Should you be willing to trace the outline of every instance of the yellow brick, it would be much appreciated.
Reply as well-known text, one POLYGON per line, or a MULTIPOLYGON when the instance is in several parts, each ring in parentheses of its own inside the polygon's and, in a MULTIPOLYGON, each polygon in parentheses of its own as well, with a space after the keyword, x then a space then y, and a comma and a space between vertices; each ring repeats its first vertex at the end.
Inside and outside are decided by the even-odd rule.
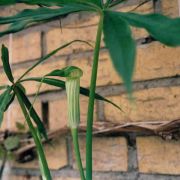
POLYGON ((106 103, 105 104, 105 116, 107 120, 120 123, 144 121, 168 121, 178 119, 180 118, 180 110, 179 112, 180 106, 179 102, 180 100, 180 88, 178 87, 168 87, 166 88, 154 88, 143 90, 136 91, 134 92, 134 96, 136 99, 135 104, 136 102, 135 106, 132 106, 129 102, 124 94, 119 96, 115 96, 110 98, 109 99, 121 106, 125 113, 122 113, 112 106, 106 103))
MULTIPOLYGON (((52 145, 44 145, 45 153, 46 158, 48 163, 49 168, 53 170, 57 170, 67 165, 68 163, 67 156, 67 152, 66 143, 65 139, 64 139, 57 137, 59 138, 52 141, 52 145)), ((18 168, 40 169, 39 168, 39 163, 37 159, 36 157, 36 159, 30 162, 25 163, 21 163, 13 162, 12 166, 18 168)))
POLYGON ((29 175, 25 176, 27 175, 23 176, 21 176, 17 175, 19 176, 13 175, 9 175, 11 176, 6 177, 12 180, 39 180, 39 177, 31 176, 27 176, 29 175))
POLYGON ((179 67, 180 63, 179 58, 180 52, 180 48, 171 48, 163 45, 157 42, 155 42, 150 44, 142 46, 139 47, 137 53, 137 59, 135 72, 134 76, 134 80, 140 80, 153 79, 163 77, 173 76, 179 74, 180 70, 179 67))
MULTIPOLYGON (((10 54, 10 64, 20 63, 26 61, 35 59, 40 58, 41 54, 41 45, 40 32, 25 32, 27 33, 23 33, 16 35, 13 34, 0 39, 0 50, 3 43, 4 44, 8 47, 10 54)), ((2 64, 3 63, 0 63, 0 67, 2 64)), ((1 56, 1 52, 0 54, 1 56)))
POLYGON ((13 35, 12 47, 9 48, 12 48, 12 63, 18 63, 29 60, 40 58, 41 54, 41 41, 40 32, 26 32, 25 34, 13 35))
MULTIPOLYGON (((51 30, 47 33, 47 49, 48 53, 62 45, 73 40, 75 40, 77 39, 86 41, 91 42, 95 41, 95 34, 97 27, 95 26, 92 27, 80 28, 71 29, 67 28, 62 29, 62 33, 60 28, 51 30)), ((74 43, 74 44, 58 52, 56 55, 70 54, 80 52, 80 51, 92 49, 91 47, 83 43, 81 43, 77 42, 79 43, 74 43)))
MULTIPOLYGON (((11 105, 6 112, 3 120, 3 124, 1 128, 2 131, 6 129, 10 130, 11 131, 19 131, 16 125, 17 121, 18 122, 25 125, 26 129, 26 131, 28 131, 28 127, 26 123, 25 118, 20 107, 18 103, 15 102, 12 104, 11 105)), ((41 117, 41 106, 40 102, 35 102, 34 107, 39 116, 41 117)))
POLYGON ((178 0, 162 0, 162 13, 169 16, 174 17, 180 16, 179 15, 179 10, 180 12, 179 7, 178 0))
POLYGON ((160 138, 156 137, 151 137, 147 138, 143 137, 139 137, 138 139, 137 137, 137 147, 138 157, 139 171, 143 173, 155 173, 166 174, 179 175, 180 173, 180 143, 177 141, 165 141, 160 138))
MULTIPOLYGON (((50 102, 49 107, 49 116, 50 130, 53 130, 61 128, 66 126, 67 124, 67 101, 66 97, 61 97, 61 99, 54 101, 50 102)), ((88 102, 88 98, 83 96, 80 96, 80 108, 81 122, 86 122, 87 114, 88 102)), ((97 120, 97 109, 95 104, 94 120, 97 120)))
MULTIPOLYGON (((128 151, 127 147, 127 143, 125 139, 126 138, 121 138, 117 137, 119 138, 94 138, 93 141, 93 170, 96 171, 127 171, 128 165, 128 160, 127 151, 128 151)), ((82 158, 83 165, 85 166, 85 138, 82 138, 80 141, 80 146, 82 158)), ((74 161, 74 166, 76 169, 76 165, 74 161)))

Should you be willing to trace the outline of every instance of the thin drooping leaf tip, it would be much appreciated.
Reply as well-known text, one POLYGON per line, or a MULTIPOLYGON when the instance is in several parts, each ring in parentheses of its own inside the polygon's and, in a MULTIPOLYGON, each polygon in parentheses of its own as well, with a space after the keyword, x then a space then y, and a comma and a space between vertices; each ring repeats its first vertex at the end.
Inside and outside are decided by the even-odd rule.
POLYGON ((67 78, 79 78, 83 75, 83 71, 79 68, 74 66, 69 66, 69 68, 68 66, 66 70, 67 76, 67 78))

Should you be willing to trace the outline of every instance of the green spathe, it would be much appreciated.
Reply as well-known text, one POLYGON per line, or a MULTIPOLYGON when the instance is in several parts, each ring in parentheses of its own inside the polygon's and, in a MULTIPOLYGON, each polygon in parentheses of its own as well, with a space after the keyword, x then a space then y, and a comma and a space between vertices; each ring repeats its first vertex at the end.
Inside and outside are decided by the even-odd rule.
POLYGON ((80 106, 79 102, 80 86, 80 77, 82 76, 83 72, 78 68, 73 68, 72 71, 70 71, 67 78, 66 79, 66 91, 67 95, 68 113, 68 127, 70 127, 72 129, 77 128, 80 122, 80 106))

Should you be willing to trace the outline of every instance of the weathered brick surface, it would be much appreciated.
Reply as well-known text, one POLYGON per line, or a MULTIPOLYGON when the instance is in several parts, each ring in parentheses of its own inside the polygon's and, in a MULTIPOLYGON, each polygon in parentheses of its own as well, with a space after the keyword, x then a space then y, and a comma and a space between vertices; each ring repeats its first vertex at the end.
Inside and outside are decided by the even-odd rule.
MULTIPOLYGON (((66 61, 65 63, 65 59, 55 60, 57 61, 52 60, 52 61, 49 59, 50 62, 49 63, 45 63, 40 65, 33 70, 29 73, 23 78, 34 77, 42 77, 48 73, 56 69, 60 69, 64 67, 65 67, 66 61)), ((31 82, 27 81, 29 82, 24 82, 23 84, 27 90, 27 94, 35 94, 37 91, 40 84, 41 83, 35 82, 31 82)), ((27 66, 26 68, 20 68, 13 71, 13 75, 16 80, 27 70, 27 66)), ((3 83, 8 82, 8 80, 4 72, 1 72, 0 75, 0 84, 5 84, 3 83)), ((43 84, 40 90, 42 91, 46 91, 52 89, 58 89, 45 84, 43 84)))
POLYGON ((180 143, 177 141, 165 141, 160 138, 154 137, 148 137, 150 138, 144 137, 140 137, 138 138, 137 139, 137 145, 138 159, 139 171, 145 173, 155 173, 170 174, 174 174, 179 175, 180 173, 180 143))
MULTIPOLYGON (((63 138, 58 137, 57 139, 53 140, 52 145, 44 145, 44 149, 45 153, 49 168, 53 170, 57 170, 67 165, 68 163, 67 155, 66 140, 63 138)), ((36 159, 30 162, 25 163, 21 163, 13 162, 12 165, 13 167, 20 168, 26 168, 35 169, 39 169, 39 163, 37 159, 36 157, 36 159)))
POLYGON ((134 96, 136 100, 134 105, 130 104, 125 94, 118 96, 111 97, 110 100, 111 100, 121 106, 125 113, 122 113, 112 106, 106 103, 105 104, 105 116, 107 120, 115 122, 122 123, 138 121, 168 121, 178 119, 180 118, 180 110, 179 112, 180 106, 179 102, 180 100, 180 88, 178 87, 169 87, 167 88, 152 88, 144 90, 141 90, 134 92, 134 96))
MULTIPOLYGON (((55 101, 51 101, 49 105, 49 120, 50 130, 53 130, 61 128, 67 125, 67 101, 66 97, 62 97, 61 99, 55 101)), ((80 105, 81 109, 80 110, 81 122, 86 122, 87 114, 88 102, 88 98, 83 96, 80 96, 80 105)), ((95 120, 97 120, 97 111, 96 106, 95 104, 94 119, 95 120)))
MULTIPOLYGON (((180 64, 179 57, 179 48, 170 48, 166 46, 160 44, 160 43, 155 42, 150 44, 138 47, 137 55, 137 59, 135 71, 133 79, 137 81, 141 80, 145 80, 165 77, 174 76, 179 74, 179 68, 180 64)), ((114 69, 107 52, 102 52, 100 56, 99 67, 97 81, 97 86, 101 86, 122 83, 122 81, 114 70, 114 69)), ((77 57, 71 56, 70 60, 68 61, 68 65, 74 65, 80 67, 84 73, 81 79, 81 85, 86 87, 89 86, 92 66, 92 54, 82 57, 77 57)), ((66 66, 66 60, 67 59, 63 58, 55 61, 48 60, 50 61, 36 68, 30 73, 29 73, 28 77, 35 76, 42 76, 51 71, 58 68, 62 68, 66 66)), ((24 84, 27 88, 27 93, 32 94, 36 92, 39 85, 39 83, 32 83, 28 82, 24 84)), ((13 75, 17 78, 23 73, 24 73, 27 68, 22 68, 14 70, 13 75)), ((0 73, 0 82, 3 83, 8 81, 4 73, 0 73)), ((56 89, 47 85, 43 85, 41 91, 49 90, 56 89)))
MULTIPOLYGON (((180 66, 179 56, 180 48, 170 48, 159 43, 155 42, 147 45, 143 45, 137 48, 137 59, 135 71, 133 79, 137 81, 141 80, 145 80, 158 78, 172 76, 179 74, 179 64, 180 66)), ((97 82, 97 86, 101 86, 121 83, 122 81, 117 74, 114 69, 109 56, 107 52, 102 52, 100 56, 99 66, 98 73, 97 82)), ((92 66, 92 56, 90 55, 85 58, 76 58, 69 61, 68 60, 68 65, 72 65, 80 67, 83 71, 83 77, 81 78, 81 82, 82 86, 89 86, 92 66)))
MULTIPOLYGON (((127 147, 127 143, 125 139, 126 138, 122 138, 118 137, 119 138, 94 138, 93 141, 93 167, 94 171, 127 171, 128 166, 127 147)), ((80 141, 80 149, 82 156, 82 162, 85 167, 85 140, 83 137, 80 141)), ((76 169, 76 165, 74 161, 74 166, 76 169)))
POLYGON ((180 13, 179 7, 178 0, 170 0, 172 1, 166 0, 162 0, 162 13, 169 16, 174 17, 180 16, 179 15, 179 11, 180 13))
POLYGON ((11 48, 12 48, 12 63, 19 63, 24 61, 36 59, 40 58, 41 54, 41 39, 40 32, 29 32, 22 35, 21 34, 17 35, 13 35, 12 42, 12 47, 8 47, 11 48))
MULTIPOLYGON (((11 35, 0 39, 0 49, 3 43, 4 44, 8 47, 10 54, 10 62, 11 64, 16 63, 20 63, 26 61, 40 58, 41 54, 41 41, 40 32, 27 32, 29 33, 25 33, 16 35, 11 35)), ((2 66, 2 63, 0 63, 0 66, 2 66)), ((0 54, 1 56, 1 52, 0 54)))

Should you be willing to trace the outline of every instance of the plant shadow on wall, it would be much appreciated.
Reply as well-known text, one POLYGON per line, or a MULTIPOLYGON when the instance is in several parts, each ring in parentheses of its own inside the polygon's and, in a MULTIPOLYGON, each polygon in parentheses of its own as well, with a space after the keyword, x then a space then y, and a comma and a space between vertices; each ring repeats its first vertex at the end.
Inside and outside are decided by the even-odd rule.
POLYGON ((76 157, 77 164, 79 168, 80 175, 82 180, 92 180, 92 135, 94 104, 94 99, 102 100, 113 105, 121 110, 116 104, 95 93, 98 68, 99 53, 101 44, 102 35, 104 32, 104 39, 106 47, 110 53, 111 59, 115 69, 122 78, 128 94, 129 100, 132 101, 132 79, 136 56, 136 45, 135 41, 132 37, 130 26, 134 26, 138 28, 145 28, 154 39, 168 46, 176 47, 180 45, 180 18, 171 18, 158 14, 147 14, 143 15, 134 13, 115 12, 114 7, 127 0, 108 0, 104 2, 101 0, 19 0, 0 0, 0 6, 14 5, 17 3, 22 3, 34 6, 38 4, 39 8, 26 9, 13 16, 5 17, 0 17, 0 24, 9 24, 8 28, 4 31, 0 32, 1 37, 11 33, 15 33, 22 30, 41 23, 58 19, 62 16, 79 12, 90 12, 95 13, 99 16, 99 20, 96 38, 95 46, 93 45, 94 52, 93 63, 90 86, 90 90, 80 87, 80 78, 83 73, 81 69, 72 66, 61 69, 57 69, 41 77, 24 78, 28 73, 57 52, 64 49, 73 43, 85 43, 88 45, 93 46, 87 42, 79 40, 74 40, 63 45, 41 59, 24 73, 19 79, 15 81, 9 64, 9 53, 7 48, 3 44, 2 49, 2 59, 4 71, 12 85, 4 85, 0 86, 0 90, 3 91, 0 97, 0 122, 2 122, 4 113, 13 101, 15 97, 17 98, 37 148, 37 152, 39 159, 39 164, 43 180, 51 180, 52 178, 44 153, 42 142, 42 138, 48 139, 45 127, 39 117, 28 98, 26 94, 26 90, 23 86, 23 82, 30 81, 35 81, 40 82, 39 90, 42 83, 66 89, 68 105, 68 125, 71 130, 76 157), (78 127, 80 120, 79 93, 89 97, 88 113, 87 120, 86 145, 86 175, 83 169, 79 150, 78 139, 78 127), (59 77, 65 78, 64 81, 57 78, 59 77))

